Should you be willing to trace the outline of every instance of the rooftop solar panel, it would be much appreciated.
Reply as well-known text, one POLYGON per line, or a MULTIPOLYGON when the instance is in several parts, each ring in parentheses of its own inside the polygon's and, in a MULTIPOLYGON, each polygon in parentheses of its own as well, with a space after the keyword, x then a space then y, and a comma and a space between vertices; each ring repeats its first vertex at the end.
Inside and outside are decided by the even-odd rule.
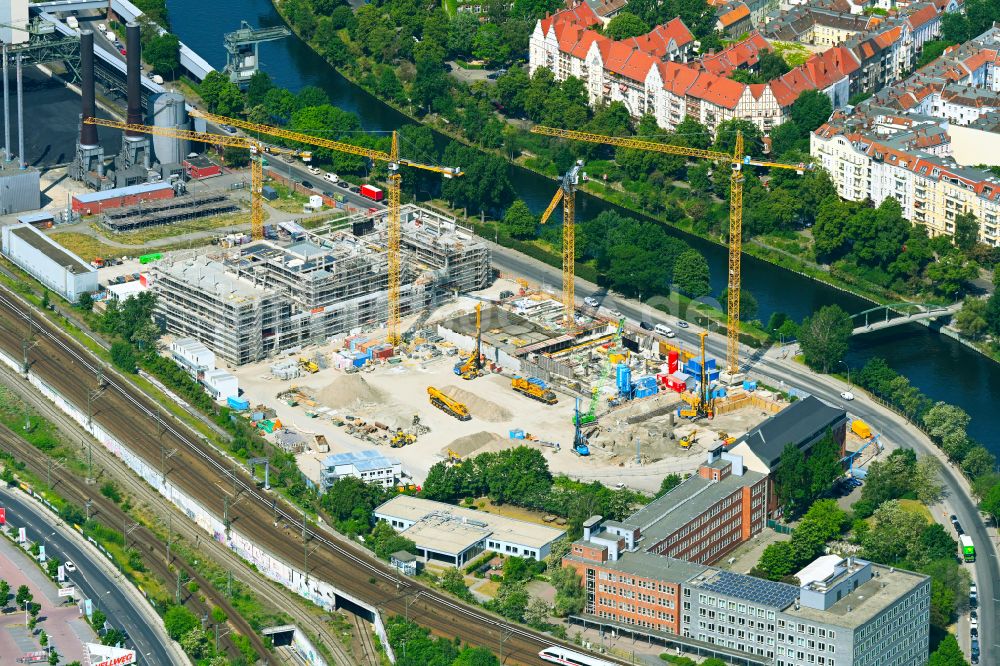
POLYGON ((711 573, 704 580, 696 581, 696 587, 709 591, 780 609, 788 608, 799 596, 799 588, 789 584, 765 580, 720 570, 711 573))

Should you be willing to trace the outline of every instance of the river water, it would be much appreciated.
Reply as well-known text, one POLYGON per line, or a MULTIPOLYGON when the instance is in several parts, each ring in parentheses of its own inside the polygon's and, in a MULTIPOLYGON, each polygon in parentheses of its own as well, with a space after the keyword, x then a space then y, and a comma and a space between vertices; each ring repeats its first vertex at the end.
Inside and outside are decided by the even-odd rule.
MULTIPOLYGON (((973 416, 969 433, 1000 456, 1000 439, 994 435, 1000 425, 1000 417, 990 397, 1000 395, 1000 366, 951 339, 914 324, 853 339, 848 364, 855 371, 871 357, 880 356, 934 400, 944 400, 961 406, 973 416)), ((342 77, 294 35, 285 40, 260 45, 261 66, 277 85, 293 91, 312 84, 326 91, 335 105, 358 114, 365 129, 382 132, 412 121, 342 77)), ((167 0, 171 25, 177 35, 220 71, 225 64, 223 33, 237 29, 242 19, 259 28, 283 23, 268 0, 167 0)), ((826 304, 838 304, 852 314, 872 307, 869 302, 745 255, 743 259, 743 285, 757 298, 763 322, 775 311, 784 312, 798 320, 826 304)), ((518 194, 537 213, 543 210, 554 192, 555 182, 514 166, 510 176, 518 194)), ((673 232, 706 255, 711 267, 714 293, 718 294, 725 286, 727 255, 723 247, 677 231, 673 232)), ((580 192, 577 197, 577 219, 587 219, 615 206, 580 192)))

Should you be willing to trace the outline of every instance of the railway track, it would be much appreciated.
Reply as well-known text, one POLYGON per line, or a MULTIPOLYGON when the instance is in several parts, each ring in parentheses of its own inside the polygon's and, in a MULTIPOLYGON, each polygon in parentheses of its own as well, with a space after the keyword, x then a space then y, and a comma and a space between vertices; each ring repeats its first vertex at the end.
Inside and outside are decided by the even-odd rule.
POLYGON ((379 666, 379 657, 372 638, 372 630, 368 623, 356 614, 352 616, 358 637, 361 652, 360 656, 361 660, 359 663, 365 666, 379 666))
MULTIPOLYGON (((230 618, 229 622, 236 632, 247 635, 258 655, 267 656, 267 651, 264 643, 224 596, 213 589, 210 584, 196 569, 180 558, 173 557, 169 564, 162 554, 157 554, 163 547, 155 535, 144 527, 139 527, 128 535, 128 545, 141 553, 143 562, 147 569, 168 586, 176 575, 170 565, 177 567, 183 572, 185 580, 196 582, 205 595, 204 602, 199 595, 190 593, 186 587, 182 587, 181 602, 199 617, 210 614, 213 606, 219 606, 230 618)), ((79 506, 84 506, 87 501, 91 501, 91 517, 99 520, 109 527, 128 523, 132 519, 116 504, 98 493, 93 493, 95 486, 88 486, 84 480, 69 473, 64 472, 56 478, 53 488, 59 495, 79 506)), ((45 477, 48 470, 43 454, 4 426, 0 426, 0 448, 22 461, 30 471, 40 478, 45 477)), ((228 657, 234 659, 241 654, 230 637, 219 641, 228 657)))
MULTIPOLYGON (((344 648, 324 620, 304 607, 307 603, 288 590, 260 576, 243 560, 225 546, 212 539, 205 539, 205 533, 175 507, 165 502, 160 494, 133 473, 122 461, 98 444, 92 447, 94 468, 106 471, 122 484, 131 497, 150 507, 157 507, 172 515, 171 526, 175 534, 198 546, 199 552, 207 554, 233 574, 233 578, 247 586, 259 598, 268 599, 272 604, 292 617, 297 626, 328 644, 338 666, 354 666, 355 660, 344 648)), ((0 380, 10 385, 40 414, 56 425, 64 435, 74 440, 91 436, 67 415, 58 409, 5 365, 0 364, 0 380)), ((201 587, 216 592, 212 602, 224 609, 230 618, 239 617, 240 622, 233 622, 234 629, 251 637, 253 648, 261 655, 268 654, 263 641, 243 618, 224 605, 214 601, 221 592, 198 583, 201 587)), ((22 450, 32 463, 45 459, 43 455, 24 441, 22 450)), ((94 486, 85 486, 84 490, 94 494, 94 486)), ((81 459, 85 459, 86 453, 82 448, 81 459)), ((165 522, 167 517, 160 515, 161 522, 165 522)), ((54 477, 61 483, 61 474, 54 477)), ((159 547, 165 549, 165 545, 160 541, 159 547)), ((111 502, 111 509, 118 507, 111 502)))
MULTIPOLYGON (((238 463, 173 421, 162 408, 113 371, 99 369, 100 364, 81 345, 22 303, 7 289, 0 290, 0 348, 13 358, 20 358, 27 347, 31 371, 84 412, 90 395, 93 419, 151 465, 155 465, 165 450, 178 450, 162 469, 172 483, 221 517, 228 505, 230 526, 294 567, 303 563, 302 514, 276 495, 261 490, 242 471, 238 463), (107 386, 95 400, 92 393, 101 371, 107 386), (273 528, 275 515, 285 529, 273 528)), ((309 557, 308 576, 332 583, 344 592, 389 613, 402 614, 407 610, 405 597, 419 590, 418 598, 408 606, 409 613, 438 635, 459 638, 467 643, 502 650, 505 664, 543 665, 537 651, 555 642, 551 638, 461 603, 408 579, 329 533, 307 523, 304 532, 314 551, 309 557)))

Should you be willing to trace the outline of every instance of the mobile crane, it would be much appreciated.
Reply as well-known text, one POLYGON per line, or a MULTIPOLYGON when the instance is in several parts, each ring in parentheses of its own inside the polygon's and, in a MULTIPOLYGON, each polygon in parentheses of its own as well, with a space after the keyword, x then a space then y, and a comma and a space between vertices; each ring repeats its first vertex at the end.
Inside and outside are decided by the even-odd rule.
POLYGON ((439 390, 433 387, 428 387, 427 390, 431 404, 461 421, 467 421, 471 419, 471 416, 466 405, 451 398, 439 390))

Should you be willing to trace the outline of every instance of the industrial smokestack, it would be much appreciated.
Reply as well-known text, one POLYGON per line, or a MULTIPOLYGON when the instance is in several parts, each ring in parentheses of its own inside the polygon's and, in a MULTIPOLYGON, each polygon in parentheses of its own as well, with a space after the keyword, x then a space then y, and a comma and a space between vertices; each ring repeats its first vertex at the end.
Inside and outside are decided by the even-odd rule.
MULTIPOLYGON (((95 98, 94 57, 94 33, 90 30, 81 30, 81 39, 82 101, 82 119, 96 117, 95 98)), ((83 123, 81 127, 81 137, 80 142, 82 146, 93 147, 99 145, 97 126, 83 123)))
MULTIPOLYGON (((140 40, 140 28, 137 22, 129 22, 126 27, 126 43, 127 53, 126 57, 127 77, 127 123, 132 124, 143 124, 143 117, 141 107, 141 83, 140 60, 141 51, 140 40)), ((146 136, 140 132, 126 131, 126 137, 135 138, 142 138, 146 136)))

